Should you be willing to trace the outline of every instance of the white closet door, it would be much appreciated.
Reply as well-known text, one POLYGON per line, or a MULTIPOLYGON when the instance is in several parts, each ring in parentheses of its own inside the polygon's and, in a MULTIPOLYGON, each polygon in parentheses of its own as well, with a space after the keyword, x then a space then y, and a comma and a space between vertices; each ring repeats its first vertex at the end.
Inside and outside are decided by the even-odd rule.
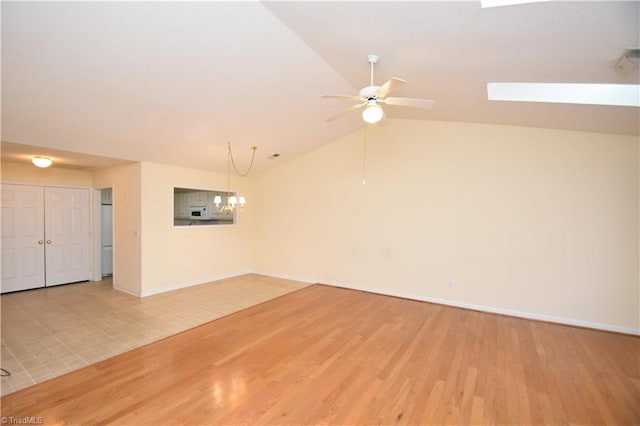
POLYGON ((45 198, 46 282, 47 286, 87 280, 91 278, 90 211, 89 189, 65 188, 45 187, 45 198))
POLYGON ((45 249, 44 238, 44 208, 43 187, 33 186, 1 184, 1 237, 2 241, 1 260, 1 292, 8 292, 41 287, 45 286, 45 276, 44 253, 45 249))

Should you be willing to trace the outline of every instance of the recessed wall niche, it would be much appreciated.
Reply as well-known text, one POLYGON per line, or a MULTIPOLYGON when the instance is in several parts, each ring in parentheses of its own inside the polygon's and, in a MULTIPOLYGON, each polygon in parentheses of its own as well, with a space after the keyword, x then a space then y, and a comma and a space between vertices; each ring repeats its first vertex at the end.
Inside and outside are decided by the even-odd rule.
POLYGON ((222 201, 220 207, 227 205, 227 197, 237 195, 233 192, 190 188, 174 187, 173 194, 173 202, 174 210, 173 223, 175 227, 190 226, 206 226, 229 225, 235 224, 236 218, 234 212, 220 211, 217 207, 214 201, 216 196, 220 196, 222 201))

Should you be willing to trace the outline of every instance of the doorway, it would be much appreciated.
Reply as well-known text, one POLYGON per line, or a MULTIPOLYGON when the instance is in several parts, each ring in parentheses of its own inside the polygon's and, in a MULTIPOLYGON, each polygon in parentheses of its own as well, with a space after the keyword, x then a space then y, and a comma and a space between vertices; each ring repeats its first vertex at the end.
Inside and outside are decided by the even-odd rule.
POLYGON ((101 241, 101 251, 102 277, 111 277, 113 274, 113 203, 112 188, 100 189, 101 211, 100 215, 101 241))

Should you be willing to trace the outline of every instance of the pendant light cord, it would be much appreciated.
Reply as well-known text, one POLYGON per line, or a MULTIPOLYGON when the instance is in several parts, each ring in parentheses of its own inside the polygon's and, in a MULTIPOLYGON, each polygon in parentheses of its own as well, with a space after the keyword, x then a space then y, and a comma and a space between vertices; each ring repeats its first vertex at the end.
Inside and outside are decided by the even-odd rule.
POLYGON ((252 168, 254 162, 255 154, 257 147, 255 145, 251 147, 252 151, 253 151, 250 164, 246 172, 242 173, 239 172, 235 162, 233 156, 230 143, 228 143, 228 156, 230 161, 233 166, 235 172, 238 176, 243 177, 247 176, 250 172, 252 168))
POLYGON ((227 169, 227 200, 229 200, 230 194, 230 176, 231 158, 232 160, 231 151, 231 147, 229 142, 228 144, 228 148, 227 169))

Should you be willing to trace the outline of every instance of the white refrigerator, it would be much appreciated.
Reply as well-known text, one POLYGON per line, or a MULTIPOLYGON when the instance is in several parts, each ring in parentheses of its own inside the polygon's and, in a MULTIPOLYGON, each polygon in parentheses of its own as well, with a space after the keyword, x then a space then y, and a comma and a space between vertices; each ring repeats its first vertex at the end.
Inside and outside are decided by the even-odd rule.
POLYGON ((113 271, 113 251, 112 240, 113 228, 112 205, 101 205, 101 217, 102 259, 102 275, 105 276, 112 275, 113 271))

